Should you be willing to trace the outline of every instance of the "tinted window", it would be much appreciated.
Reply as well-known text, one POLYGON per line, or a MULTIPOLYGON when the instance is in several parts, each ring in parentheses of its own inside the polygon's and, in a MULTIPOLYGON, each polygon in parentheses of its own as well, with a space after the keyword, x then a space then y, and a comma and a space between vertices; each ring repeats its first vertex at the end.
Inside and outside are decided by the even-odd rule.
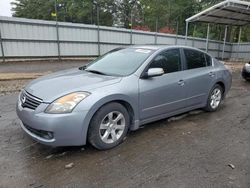
POLYGON ((103 73, 103 74, 112 75, 124 76, 129 75, 136 71, 142 64, 153 52, 152 50, 144 49, 128 48, 126 49, 115 50, 112 52, 110 52, 98 58, 88 65, 85 70, 88 71, 96 71, 103 73))
POLYGON ((207 62, 207 66, 211 66, 212 64, 212 59, 209 55, 205 54, 206 62, 207 62))
POLYGON ((184 53, 186 58, 187 68, 187 69, 191 69, 203 67, 206 67, 206 61, 204 53, 194 50, 186 49, 184 49, 184 53))
POLYGON ((149 68, 163 68, 164 72, 167 73, 176 72, 181 70, 181 62, 180 53, 179 49, 174 49, 172 50, 168 50, 157 55, 151 64, 149 68))

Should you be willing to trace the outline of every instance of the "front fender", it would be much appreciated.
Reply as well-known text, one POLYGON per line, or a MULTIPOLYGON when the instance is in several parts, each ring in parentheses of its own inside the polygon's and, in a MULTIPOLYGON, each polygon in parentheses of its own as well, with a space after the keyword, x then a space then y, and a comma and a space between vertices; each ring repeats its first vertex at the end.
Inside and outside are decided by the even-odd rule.
POLYGON ((111 102, 116 101, 123 101, 129 104, 133 110, 134 114, 134 123, 132 124, 136 124, 135 126, 139 125, 138 124, 138 116, 139 118, 138 111, 138 104, 137 100, 122 94, 114 94, 102 98, 95 102, 89 110, 84 120, 83 125, 82 133, 83 137, 83 145, 86 144, 88 131, 89 126, 92 118, 97 111, 104 105, 111 102))

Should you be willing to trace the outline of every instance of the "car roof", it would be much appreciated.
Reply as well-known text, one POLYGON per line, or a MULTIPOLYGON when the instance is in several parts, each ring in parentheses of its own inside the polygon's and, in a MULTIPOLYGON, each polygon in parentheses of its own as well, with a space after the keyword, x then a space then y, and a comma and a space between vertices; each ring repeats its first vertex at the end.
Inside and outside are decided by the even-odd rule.
POLYGON ((132 45, 127 48, 133 48, 144 49, 153 50, 157 50, 171 48, 185 48, 199 50, 199 49, 193 47, 178 45, 132 45))
POLYGON ((178 45, 132 45, 127 48, 145 49, 152 50, 156 51, 165 49, 178 48, 182 48, 196 50, 204 53, 209 55, 208 53, 197 48, 188 46, 178 45))

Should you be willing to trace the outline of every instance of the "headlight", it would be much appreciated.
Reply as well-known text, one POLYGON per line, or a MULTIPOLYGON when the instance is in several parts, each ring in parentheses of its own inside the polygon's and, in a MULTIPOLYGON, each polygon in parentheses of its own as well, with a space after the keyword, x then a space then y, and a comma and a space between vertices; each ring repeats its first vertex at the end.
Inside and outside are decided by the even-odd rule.
POLYGON ((49 105, 45 111, 45 113, 50 113, 57 114, 68 113, 72 112, 72 111, 76 106, 79 103, 88 96, 90 95, 90 93, 84 92, 76 92, 64 96, 56 100, 49 105))

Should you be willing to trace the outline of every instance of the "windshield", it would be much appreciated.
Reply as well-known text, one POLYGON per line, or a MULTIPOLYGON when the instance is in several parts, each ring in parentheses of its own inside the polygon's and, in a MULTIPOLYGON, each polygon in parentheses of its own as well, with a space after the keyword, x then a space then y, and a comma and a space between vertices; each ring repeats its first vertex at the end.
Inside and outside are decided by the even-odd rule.
POLYGON ((121 49, 121 50, 108 53, 95 60, 86 67, 85 70, 94 73, 106 75, 119 76, 126 76, 131 74, 137 70, 142 64, 153 52, 152 50, 144 49, 126 48, 128 49, 121 49))

